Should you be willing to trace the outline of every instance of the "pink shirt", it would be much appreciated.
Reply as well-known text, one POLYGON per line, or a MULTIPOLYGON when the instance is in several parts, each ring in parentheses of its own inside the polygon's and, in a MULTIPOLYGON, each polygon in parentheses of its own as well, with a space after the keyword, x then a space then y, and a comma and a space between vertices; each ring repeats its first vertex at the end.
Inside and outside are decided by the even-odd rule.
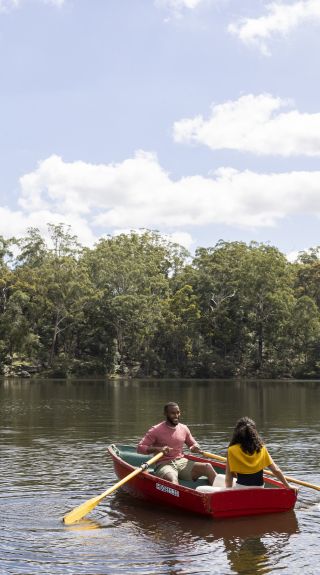
POLYGON ((165 420, 149 429, 138 445, 137 449, 138 453, 147 454, 147 447, 158 446, 160 447, 165 446, 172 448, 169 454, 160 459, 161 462, 183 457, 182 449, 185 443, 189 448, 197 444, 190 431, 186 425, 180 423, 176 426, 172 427, 167 424, 165 420))

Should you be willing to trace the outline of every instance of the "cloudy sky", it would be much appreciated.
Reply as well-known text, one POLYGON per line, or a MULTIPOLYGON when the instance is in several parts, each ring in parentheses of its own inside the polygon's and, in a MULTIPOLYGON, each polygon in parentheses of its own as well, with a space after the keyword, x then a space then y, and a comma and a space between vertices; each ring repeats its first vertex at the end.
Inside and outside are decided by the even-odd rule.
POLYGON ((320 50, 320 0, 0 0, 0 234, 6 237, 23 235, 28 227, 38 227, 44 233, 47 223, 67 222, 83 244, 91 245, 101 236, 139 228, 157 229, 194 251, 197 246, 213 246, 219 239, 269 242, 288 255, 320 243, 320 67, 318 61, 320 50))

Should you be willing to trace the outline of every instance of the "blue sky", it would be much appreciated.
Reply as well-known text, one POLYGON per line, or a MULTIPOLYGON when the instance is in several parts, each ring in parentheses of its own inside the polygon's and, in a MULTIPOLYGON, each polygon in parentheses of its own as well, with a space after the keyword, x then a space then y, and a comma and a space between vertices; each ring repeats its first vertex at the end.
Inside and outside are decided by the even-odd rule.
POLYGON ((198 246, 213 246, 219 239, 269 242, 288 255, 320 244, 320 68, 318 62, 320 43, 320 0, 294 0, 288 1, 240 0, 0 0, 0 234, 6 237, 23 235, 28 227, 37 227, 46 234, 46 223, 67 222, 83 244, 91 245, 101 236, 139 228, 156 229, 182 243, 192 251, 198 246))

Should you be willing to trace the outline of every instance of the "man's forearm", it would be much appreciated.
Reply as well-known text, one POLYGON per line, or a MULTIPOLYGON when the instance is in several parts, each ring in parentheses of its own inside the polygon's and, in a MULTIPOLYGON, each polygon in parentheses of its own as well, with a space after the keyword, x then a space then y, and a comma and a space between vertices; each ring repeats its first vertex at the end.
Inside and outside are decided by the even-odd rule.
POLYGON ((149 454, 155 453, 156 454, 161 452, 163 448, 160 446, 152 445, 154 446, 147 446, 146 449, 147 450, 146 453, 149 454))

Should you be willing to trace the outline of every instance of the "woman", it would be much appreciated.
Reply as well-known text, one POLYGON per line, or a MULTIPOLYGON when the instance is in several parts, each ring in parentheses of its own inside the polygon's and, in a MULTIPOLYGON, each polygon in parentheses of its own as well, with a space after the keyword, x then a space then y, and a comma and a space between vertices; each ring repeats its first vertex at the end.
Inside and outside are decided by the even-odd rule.
POLYGON ((292 489, 283 474, 280 468, 274 463, 257 431, 256 426, 254 421, 247 417, 240 418, 236 425, 228 448, 228 452, 225 483, 227 487, 232 487, 233 483, 233 477, 237 477, 235 487, 239 488, 248 487, 264 487, 263 474, 263 468, 268 467, 276 477, 283 483, 285 487, 292 489))

